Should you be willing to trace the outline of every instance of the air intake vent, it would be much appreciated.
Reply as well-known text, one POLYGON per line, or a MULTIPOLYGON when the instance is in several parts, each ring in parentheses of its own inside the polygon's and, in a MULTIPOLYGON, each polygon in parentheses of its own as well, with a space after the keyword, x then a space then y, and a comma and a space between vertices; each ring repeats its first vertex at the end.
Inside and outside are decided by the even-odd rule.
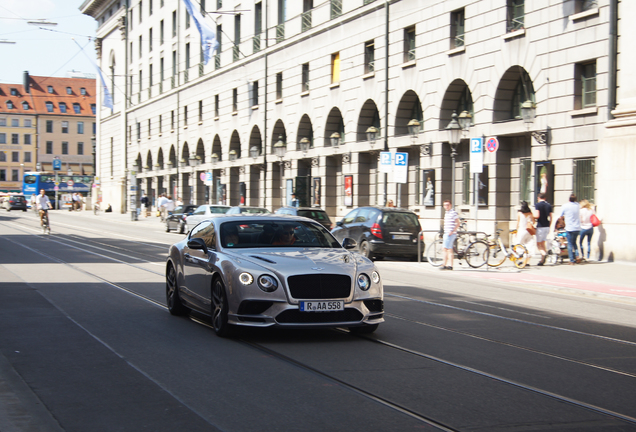
POLYGON ((351 288, 351 278, 346 275, 322 274, 310 274, 304 275, 289 276, 288 283, 291 295, 294 299, 333 299, 346 298, 350 296, 351 288))

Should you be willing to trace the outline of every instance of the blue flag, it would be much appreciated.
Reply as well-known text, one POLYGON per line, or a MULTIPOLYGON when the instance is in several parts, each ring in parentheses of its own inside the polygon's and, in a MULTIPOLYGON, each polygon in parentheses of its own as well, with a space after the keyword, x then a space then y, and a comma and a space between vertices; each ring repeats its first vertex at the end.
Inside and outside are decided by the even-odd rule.
POLYGON ((96 65, 95 65, 101 80, 103 89, 104 97, 103 95, 102 105, 108 108, 113 109, 113 100, 107 86, 100 68, 96 65))
POLYGON ((183 1, 188 12, 193 19, 198 30, 199 30, 201 37, 201 44, 204 57, 204 64, 208 63, 212 56, 212 53, 218 49, 218 43, 216 39, 215 31, 204 21, 204 18, 198 10, 193 7, 191 0, 183 0, 183 1))

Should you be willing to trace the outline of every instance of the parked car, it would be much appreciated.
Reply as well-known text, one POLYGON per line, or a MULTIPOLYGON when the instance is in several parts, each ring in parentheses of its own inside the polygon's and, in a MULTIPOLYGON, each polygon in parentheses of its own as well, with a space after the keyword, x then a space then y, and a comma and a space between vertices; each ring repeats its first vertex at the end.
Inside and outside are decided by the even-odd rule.
POLYGON ((172 212, 169 212, 166 218, 166 232, 169 232, 173 229, 177 230, 182 235, 185 231, 186 217, 192 214, 196 210, 197 206, 193 205, 185 205, 181 206, 177 206, 172 212))
MULTIPOLYGON (((418 235, 421 230, 418 216, 413 212, 406 209, 387 207, 360 207, 350 212, 340 221, 336 222, 336 226, 331 233, 339 240, 349 237, 354 239, 357 243, 359 252, 368 258, 379 260, 387 256, 407 257, 417 261, 418 247, 418 235)), ((425 250, 423 244, 421 250, 425 250)))
POLYGON ((267 214, 272 213, 268 209, 264 208, 247 206, 233 206, 228 210, 226 214, 267 214))
POLYGON ((354 333, 371 333, 383 322, 383 285, 377 269, 369 259, 349 251, 356 243, 348 238, 339 243, 323 226, 307 218, 271 214, 261 216, 227 215, 210 219, 195 226, 186 238, 170 247, 166 268, 166 294, 168 310, 174 315, 186 314, 191 310, 210 316, 213 328, 219 336, 226 336, 233 326, 308 328, 313 327, 347 327, 354 333))
POLYGON ((328 215, 325 210, 319 208, 307 207, 294 207, 290 206, 288 207, 281 207, 274 212, 277 214, 284 214, 305 217, 312 219, 316 221, 324 226, 329 230, 333 229, 333 225, 328 215))
POLYGON ((184 226, 184 232, 188 233, 190 229, 199 223, 207 219, 225 214, 230 208, 230 206, 220 205, 202 205, 197 207, 195 211, 190 215, 186 217, 186 222, 184 226))
POLYGON ((18 210, 27 211, 27 202, 24 195, 20 194, 16 194, 14 195, 10 195, 4 198, 3 207, 8 211, 14 210, 18 210))

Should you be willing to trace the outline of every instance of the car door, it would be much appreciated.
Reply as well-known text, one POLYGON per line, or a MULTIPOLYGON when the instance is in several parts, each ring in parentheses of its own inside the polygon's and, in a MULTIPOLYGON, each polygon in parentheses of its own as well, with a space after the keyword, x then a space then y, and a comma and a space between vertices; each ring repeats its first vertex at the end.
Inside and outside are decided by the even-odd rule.
POLYGON ((188 241, 195 238, 199 238, 203 239, 208 249, 207 254, 205 250, 189 248, 186 244, 183 251, 184 255, 184 271, 185 291, 195 307, 209 313, 211 289, 211 263, 215 262, 216 258, 216 237, 214 224, 209 220, 200 224, 193 228, 188 238, 188 241))
POLYGON ((178 228, 178 220, 181 215, 183 211, 183 206, 178 206, 171 212, 169 212, 168 217, 167 215, 166 221, 168 229, 178 228))
POLYGON ((360 208, 355 216, 355 218, 351 224, 349 225, 347 237, 351 237, 360 245, 362 239, 366 224, 370 216, 372 209, 368 208, 360 208))
POLYGON ((194 227, 197 224, 206 219, 207 215, 208 206, 207 205, 203 205, 201 206, 200 206, 194 211, 192 215, 187 218, 187 222, 190 228, 194 227))
POLYGON ((332 233, 337 240, 341 242, 345 237, 349 237, 349 230, 350 226, 354 223, 358 209, 354 209, 343 218, 337 225, 332 232, 332 233))

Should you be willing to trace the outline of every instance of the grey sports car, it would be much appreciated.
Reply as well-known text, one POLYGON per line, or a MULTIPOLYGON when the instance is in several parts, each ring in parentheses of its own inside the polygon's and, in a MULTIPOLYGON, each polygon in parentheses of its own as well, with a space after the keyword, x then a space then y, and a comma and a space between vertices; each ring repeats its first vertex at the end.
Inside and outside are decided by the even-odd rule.
POLYGON ((383 320, 383 285, 379 274, 372 261, 348 250, 357 247, 354 240, 345 237, 341 245, 322 225, 308 218, 279 215, 225 215, 198 223, 182 241, 171 246, 166 265, 166 292, 168 309, 173 316, 187 314, 191 310, 208 315, 215 331, 220 336, 227 336, 233 326, 278 327, 348 327, 353 333, 372 333, 383 320))

